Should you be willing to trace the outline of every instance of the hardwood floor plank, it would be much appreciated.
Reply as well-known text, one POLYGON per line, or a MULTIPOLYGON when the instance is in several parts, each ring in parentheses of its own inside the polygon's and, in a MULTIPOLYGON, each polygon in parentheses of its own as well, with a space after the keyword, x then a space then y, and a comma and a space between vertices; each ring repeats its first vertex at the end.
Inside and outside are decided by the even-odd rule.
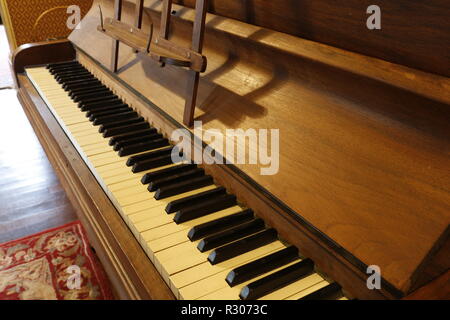
POLYGON ((53 206, 49 209, 40 211, 36 210, 33 214, 29 214, 22 218, 4 223, 0 224, 0 243, 2 243, 17 239, 49 229, 63 225, 71 221, 63 213, 73 211, 72 206, 68 203, 64 203, 63 205, 57 206, 53 206))
POLYGON ((50 176, 46 177, 38 176, 36 177, 15 177, 15 178, 2 183, 0 183, 0 194, 8 192, 12 192, 21 188, 26 188, 29 186, 37 185, 40 186, 46 185, 51 186, 55 184, 59 186, 59 181, 56 176, 50 176))
POLYGON ((70 203, 51 165, 17 99, 15 90, 0 90, 0 105, 8 107, 0 108, 0 236, 0 243, 20 238, 52 228, 60 226, 77 219, 74 209, 70 203))

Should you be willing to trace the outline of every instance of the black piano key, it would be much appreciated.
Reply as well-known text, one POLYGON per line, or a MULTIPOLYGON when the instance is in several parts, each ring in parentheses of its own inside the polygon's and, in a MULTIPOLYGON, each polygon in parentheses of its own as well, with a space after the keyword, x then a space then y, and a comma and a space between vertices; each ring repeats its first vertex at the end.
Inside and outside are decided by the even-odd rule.
POLYGON ((195 169, 197 166, 194 164, 180 164, 178 165, 163 169, 153 172, 147 173, 142 177, 141 182, 144 185, 149 184, 154 181, 160 179, 176 174, 195 169))
POLYGON ((149 128, 149 126, 148 122, 139 122, 141 123, 137 123, 120 127, 116 127, 114 128, 108 129, 104 132, 103 133, 103 137, 107 138, 113 136, 118 135, 132 131, 135 131, 149 128))
MULTIPOLYGON (((141 122, 145 122, 144 118, 138 115, 130 118, 122 119, 114 121, 105 122, 105 123, 99 125, 99 132, 101 133, 108 129, 125 126, 125 125, 130 124, 140 123, 141 122)), ((91 117, 94 119, 89 121, 94 122, 97 117, 91 117)))
POLYGON ((72 90, 69 92, 69 96, 74 96, 88 91, 103 90, 109 90, 106 86, 102 84, 100 84, 86 88, 83 88, 72 90))
POLYGON ((73 85, 86 82, 88 81, 92 81, 96 80, 93 76, 87 75, 78 75, 69 78, 65 78, 60 80, 56 79, 63 89, 65 89, 69 86, 67 85, 73 85))
POLYGON ((49 71, 50 69, 52 70, 64 68, 73 67, 82 66, 79 62, 75 61, 71 61, 69 62, 65 62, 48 64, 46 67, 49 71))
POLYGON ((102 83, 98 80, 91 80, 89 81, 88 81, 76 84, 70 85, 63 89, 66 91, 72 91, 77 89, 89 87, 95 85, 99 85, 102 83))
MULTIPOLYGON (((141 136, 127 139, 124 139, 120 142, 115 143, 113 147, 114 151, 118 151, 123 148, 126 147, 139 143, 145 143, 154 142, 152 141, 163 139, 163 135, 158 133, 154 133, 154 134, 143 135, 143 133, 141 136)), ((167 146, 169 145, 167 142, 167 146)), ((167 138, 166 141, 168 141, 167 138)))
POLYGON ((163 156, 153 159, 135 163, 132 168, 132 172, 135 173, 142 172, 148 170, 153 169, 167 165, 172 164, 172 159, 170 154, 168 155, 163 156))
POLYGON ((86 71, 77 71, 79 72, 74 72, 58 74, 53 75, 55 80, 59 83, 63 85, 65 81, 70 81, 70 79, 72 79, 76 77, 92 77, 94 80, 95 78, 93 75, 86 71))
POLYGON ((100 85, 102 84, 99 80, 94 78, 94 79, 89 80, 87 81, 79 82, 72 84, 64 84, 63 87, 65 91, 70 93, 71 91, 83 88, 88 88, 95 85, 100 85))
POLYGON ((92 80, 96 79, 93 75, 88 72, 83 71, 81 72, 66 73, 64 74, 58 75, 54 75, 55 80, 62 85, 63 85, 67 82, 68 82, 77 78, 85 77, 89 77, 90 79, 88 80, 92 80))
POLYGON ((105 92, 101 94, 95 93, 90 95, 86 95, 81 98, 83 99, 80 99, 79 104, 82 103, 88 104, 89 103, 93 103, 109 100, 119 99, 120 98, 116 95, 110 92, 105 92))
MULTIPOLYGON (((105 112, 106 112, 123 108, 127 108, 131 111, 135 111, 133 109, 129 107, 130 106, 124 103, 123 103, 121 104, 117 104, 101 107, 95 108, 91 110, 81 110, 82 112, 86 112, 86 114, 85 114, 87 118, 92 118, 91 121, 94 121, 96 116, 93 115, 100 114, 99 116, 103 116, 101 114, 105 112)), ((119 112, 123 112, 125 111, 121 111, 119 112)))
POLYGON ((67 66, 80 65, 80 63, 78 61, 74 60, 70 61, 68 61, 60 62, 50 63, 46 65, 46 69, 56 68, 58 67, 67 66))
POLYGON ((55 70, 50 72, 53 76, 55 79, 60 76, 64 76, 78 74, 88 73, 88 71, 83 68, 80 68, 76 67, 78 68, 68 69, 67 68, 65 69, 55 70))
POLYGON ((70 74, 63 76, 56 76, 55 79, 58 83, 62 84, 62 85, 68 82, 84 79, 87 80, 91 80, 96 78, 88 72, 85 72, 83 73, 70 74))
POLYGON ((207 237, 203 239, 199 242, 197 247, 200 252, 205 252, 224 245, 263 230, 265 226, 263 220, 259 219, 255 219, 244 223, 240 225, 223 231, 211 236, 207 237))
POLYGON ((75 94, 71 93, 70 92, 70 97, 72 98, 74 102, 79 102, 84 99, 85 95, 86 96, 94 95, 92 96, 99 95, 107 95, 114 94, 109 89, 105 88, 101 88, 99 89, 95 88, 93 89, 89 89, 75 94))
POLYGON ((68 64, 67 65, 53 66, 48 68, 49 71, 57 71, 69 69, 83 69, 88 70, 85 68, 80 64, 71 64, 73 65, 68 64))
POLYGON ((184 181, 159 188, 155 193, 154 198, 157 200, 159 200, 190 191, 213 184, 213 178, 207 175, 200 177, 194 178, 188 181, 184 181))
POLYGON ((246 209, 246 210, 208 222, 195 226, 190 229, 188 233, 188 237, 191 241, 195 241, 200 239, 214 234, 232 227, 236 226, 253 219, 254 215, 252 209, 246 209))
POLYGON ((59 76, 64 76, 72 74, 76 74, 87 73, 91 74, 88 70, 81 66, 76 66, 78 67, 68 68, 54 69, 49 72, 55 77, 55 78, 59 76))
POLYGON ((69 74, 61 76, 56 76, 55 79, 63 86, 68 84, 72 84, 78 83, 82 81, 98 80, 96 77, 91 74, 87 72, 81 72, 79 73, 69 74))
POLYGON ((101 83, 99 84, 93 85, 89 87, 83 88, 74 89, 67 93, 70 95, 82 93, 89 91, 98 90, 104 89, 103 90, 109 89, 108 90, 110 89, 103 84, 101 83))
POLYGON ((126 104, 122 104, 120 105, 116 105, 114 106, 95 109, 91 111, 87 111, 86 113, 86 117, 91 121, 93 121, 98 117, 111 115, 119 113, 134 111, 134 110, 127 105, 126 104))
POLYGON ((75 80, 70 80, 64 81, 63 85, 62 83, 62 88, 65 89, 72 87, 79 84, 84 84, 87 82, 89 82, 98 81, 98 80, 91 76, 88 79, 83 77, 74 79, 75 80))
POLYGON ((217 197, 210 199, 201 203, 196 204, 190 207, 186 207, 181 209, 175 214, 173 221, 178 224, 198 218, 236 205, 236 197, 233 195, 222 195, 217 197))
POLYGON ((136 138, 140 137, 157 133, 157 132, 156 128, 150 128, 142 130, 141 130, 134 132, 132 132, 117 136, 113 137, 109 140, 109 145, 112 146, 116 144, 129 139, 136 138))
POLYGON ((277 239, 277 234, 276 230, 271 228, 263 231, 251 236, 247 237, 224 246, 216 249, 211 252, 208 257, 208 261, 213 265, 222 262, 263 246, 272 242, 277 239))
POLYGON ((299 299, 300 300, 335 300, 343 296, 341 289, 342 289, 340 285, 338 283, 334 282, 314 292, 299 299))
POLYGON ((84 112, 89 111, 98 110, 98 109, 111 107, 119 105, 123 105, 124 103, 122 100, 118 99, 110 99, 99 102, 89 103, 86 104, 81 102, 79 105, 80 110, 84 112))
POLYGON ((93 75, 91 73, 86 70, 77 69, 79 70, 67 71, 59 72, 55 72, 52 74, 55 80, 59 81, 63 79, 68 78, 75 76, 89 75, 93 75))
POLYGON ((134 111, 128 111, 130 112, 125 112, 117 113, 112 115, 102 116, 95 117, 93 120, 93 124, 94 126, 103 124, 117 121, 122 120, 126 120, 126 119, 139 117, 138 113, 134 111))
POLYGON ((108 98, 117 99, 117 98, 113 93, 106 89, 99 89, 101 90, 87 92, 86 94, 84 93, 78 93, 74 95, 71 95, 72 100, 77 103, 77 105, 84 100, 87 100, 86 97, 89 98, 89 96, 93 97, 98 96, 99 98, 101 97, 108 98))
POLYGON ((289 247, 268 255, 236 268, 229 272, 226 278, 226 281, 231 287, 242 283, 250 280, 265 273, 269 272, 285 265, 294 261, 298 258, 298 252, 297 248, 293 246, 289 246, 289 247))
POLYGON ((97 108, 106 107, 110 105, 108 104, 116 104, 120 103, 120 104, 124 103, 119 97, 109 98, 109 95, 103 99, 99 101, 87 101, 81 100, 78 102, 78 106, 82 111, 84 107, 85 109, 83 110, 87 110, 90 108, 94 109, 97 108))
POLYGON ((180 199, 172 201, 167 205, 165 210, 168 214, 176 212, 184 208, 190 207, 198 203, 204 202, 220 196, 226 194, 226 189, 222 187, 217 188, 213 189, 203 192, 190 196, 180 199))
POLYGON ((242 288, 239 297, 244 300, 257 299, 279 289, 312 273, 314 269, 314 263, 309 258, 297 263, 276 272, 253 282, 242 288))
POLYGON ((83 67, 83 66, 79 65, 81 66, 70 66, 58 68, 52 68, 48 71, 53 75, 62 74, 72 72, 78 72, 87 70, 83 67))
POLYGON ((134 117, 136 118, 132 118, 118 121, 111 122, 104 124, 100 125, 99 130, 100 133, 102 133, 106 131, 106 130, 110 130, 116 128, 139 123, 144 123, 145 121, 146 120, 142 117, 134 117))
POLYGON ((54 74, 70 72, 89 71, 81 65, 72 65, 74 66, 70 66, 58 67, 50 68, 49 71, 50 73, 53 72, 52 74, 54 74))
POLYGON ((58 83, 63 84, 67 81, 70 81, 75 79, 84 78, 95 79, 93 75, 86 71, 86 72, 67 73, 67 74, 59 76, 55 76, 55 79, 58 83))
POLYGON ((148 191, 153 192, 162 187, 177 183, 205 175, 204 169, 194 167, 193 169, 176 173, 172 173, 171 175, 167 175, 164 177, 157 179, 155 179, 149 183, 148 191))
POLYGON ((151 141, 138 143, 122 147, 118 152, 118 155, 121 157, 128 156, 134 154, 152 150, 156 149, 170 145, 167 138, 161 138, 159 139, 153 140, 151 141))
POLYGON ((72 62, 74 63, 67 62, 69 63, 65 63, 55 64, 48 67, 49 71, 51 69, 62 69, 66 68, 83 67, 84 69, 84 66, 77 62, 72 62))
POLYGON ((162 156, 169 155, 171 154, 174 147, 170 147, 166 148, 156 151, 149 152, 144 154, 130 157, 127 161, 126 165, 130 167, 140 161, 149 160, 162 156))

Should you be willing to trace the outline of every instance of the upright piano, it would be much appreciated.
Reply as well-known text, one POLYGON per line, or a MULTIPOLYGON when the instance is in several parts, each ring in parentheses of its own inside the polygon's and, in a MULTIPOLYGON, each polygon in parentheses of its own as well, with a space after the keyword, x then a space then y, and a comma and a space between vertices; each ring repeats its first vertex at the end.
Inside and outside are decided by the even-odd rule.
POLYGON ((450 111, 449 2, 435 0, 420 3, 407 1, 378 1, 381 12, 381 30, 367 28, 369 2, 352 0, 343 5, 330 0, 228 1, 94 0, 93 7, 68 39, 30 44, 18 48, 12 59, 21 103, 82 222, 119 299, 449 299, 450 143, 450 111), (279 167, 276 174, 261 175, 262 163, 196 163, 195 152, 209 150, 210 158, 229 156, 203 134, 212 129, 226 134, 227 130, 279 130, 279 167), (191 150, 178 149, 173 133, 179 131, 196 143, 191 150), (201 129, 191 124, 201 120, 201 129), (174 152, 183 156, 173 161, 174 152))

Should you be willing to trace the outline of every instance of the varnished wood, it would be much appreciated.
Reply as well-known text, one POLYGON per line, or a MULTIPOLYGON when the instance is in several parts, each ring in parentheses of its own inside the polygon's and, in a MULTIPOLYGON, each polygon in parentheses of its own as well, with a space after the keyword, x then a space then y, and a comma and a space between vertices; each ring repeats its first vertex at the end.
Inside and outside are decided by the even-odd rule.
MULTIPOLYGON (((118 68, 119 58, 119 48, 120 44, 119 40, 116 39, 112 41, 112 46, 111 65, 111 69, 113 72, 117 72, 118 68)), ((114 7, 115 8, 114 15, 114 19, 120 21, 122 17, 122 9, 123 1, 121 0, 115 0, 114 7)))
MULTIPOLYGON (((192 30, 191 50, 188 50, 168 40, 171 18, 172 0, 163 0, 160 21, 159 36, 150 47, 150 40, 152 33, 147 35, 139 30, 135 30, 129 25, 120 22, 120 18, 116 18, 118 11, 123 9, 123 2, 115 2, 114 6, 115 10, 114 19, 107 18, 104 24, 97 27, 97 31, 103 32, 116 40, 125 44, 136 50, 147 53, 163 67, 167 64, 182 67, 189 67, 191 70, 188 77, 185 96, 185 105, 183 115, 183 122, 186 126, 191 127, 194 121, 194 114, 197 100, 199 84, 199 72, 204 72, 206 68, 206 58, 201 55, 203 47, 207 6, 207 0, 199 0, 195 8, 195 17, 192 30), (145 52, 142 48, 146 48, 145 52), (146 45, 143 44, 145 40, 146 45)), ((117 72, 118 56, 119 54, 118 47, 114 46, 112 60, 113 68, 113 72, 117 72)), ((138 4, 135 4, 135 12, 139 9, 138 4)), ((151 21, 150 30, 153 31, 153 25, 151 21)))
POLYGON ((172 0, 163 0, 163 6, 161 14, 161 15, 160 38, 167 39, 168 39, 169 33, 170 22, 172 5, 172 0))
MULTIPOLYGON (((277 228, 282 236, 316 261, 319 268, 341 284, 352 296, 360 298, 392 298, 401 296, 436 277, 448 268, 448 213, 449 193, 447 176, 441 174, 448 166, 448 101, 449 79, 326 46, 226 19, 218 19, 208 25, 206 36, 216 40, 205 43, 212 67, 200 81, 201 112, 197 113, 204 122, 204 128, 273 128, 282 125, 282 162, 289 163, 274 177, 259 176, 257 168, 246 165, 232 166, 208 166, 207 170, 269 224, 277 228), (380 291, 369 291, 365 286, 366 275, 365 264, 381 265, 384 282, 380 291)), ((172 68, 163 72, 121 49, 120 60, 125 66, 119 76, 112 75, 99 65, 108 66, 108 59, 91 50, 91 42, 102 48, 103 44, 95 32, 83 39, 75 31, 71 38, 80 49, 78 59, 125 100, 142 113, 167 135, 180 126, 183 102, 179 97, 188 74, 172 68), (156 101, 157 107, 145 99, 156 101), (92 60, 86 53, 98 60, 92 60)), ((171 40, 187 44, 195 16, 193 11, 184 10, 180 17, 173 18, 174 31, 171 40)), ((124 21, 132 21, 135 7, 124 0, 124 21)), ((155 3, 146 11, 155 23, 159 18, 161 8, 155 3)), ((112 1, 100 1, 111 15, 112 1)), ((96 30, 88 15, 85 25, 96 30)), ((209 16, 211 22, 217 17, 209 16)))
POLYGON ((149 56, 154 60, 161 63, 190 68, 196 72, 203 72, 206 68, 206 60, 200 53, 178 46, 163 38, 159 38, 156 42, 151 43, 150 52, 148 51, 149 47, 149 42, 151 35, 139 29, 132 26, 110 18, 104 20, 104 24, 97 27, 97 30, 129 46, 137 51, 149 56))
POLYGON ((135 27, 140 29, 142 25, 143 12, 143 8, 144 0, 136 0, 135 20, 135 27))
POLYGON ((441 275, 443 270, 449 269, 450 237, 450 226, 448 226, 444 233, 441 235, 440 239, 436 241, 436 243, 433 248, 428 254, 428 255, 424 260, 421 266, 420 265, 413 276, 412 275, 414 284, 411 290, 419 289, 417 288, 427 285, 430 279, 435 279, 441 275))
MULTIPOLYGON (((24 72, 24 67, 29 65, 42 64, 53 62, 60 62, 72 60, 75 56, 75 52, 73 47, 68 40, 56 40, 54 41, 44 42, 22 45, 15 50, 12 55, 12 63, 14 75, 24 72)), ((16 85, 19 85, 16 76, 15 78, 16 85)))
MULTIPOLYGON (((450 10, 450 4, 445 0, 434 0, 423 2, 413 2, 406 0, 393 1, 385 0, 374 1, 349 0, 343 3, 332 0, 304 0, 300 1, 282 0, 273 1, 267 0, 210 0, 208 11, 217 15, 231 18, 266 28, 323 43, 340 48, 438 74, 450 76, 450 61, 448 44, 450 40, 450 24, 448 17, 450 10), (369 16, 366 12, 367 8, 374 3, 381 8, 381 30, 369 30, 366 26, 366 21, 369 16)), ((175 0, 174 3, 194 8, 196 0, 175 0)))
POLYGON ((173 295, 164 283, 136 240, 129 231, 108 198, 103 192, 75 149, 29 81, 25 76, 19 76, 21 87, 19 96, 27 114, 30 119, 39 138, 51 161, 57 169, 61 181, 71 201, 77 209, 77 214, 87 230, 90 241, 94 247, 119 297, 125 299, 172 299, 173 295))
MULTIPOLYGON (((365 275, 349 263, 332 248, 302 226, 291 216, 283 214, 283 209, 274 207, 273 202, 262 194, 243 178, 225 166, 218 166, 214 165, 205 167, 208 173, 212 174, 220 185, 224 186, 232 193, 238 195, 239 201, 251 208, 269 224, 277 229, 283 238, 298 246, 302 253, 308 256, 314 257, 316 263, 322 271, 344 286, 350 295, 366 299, 377 299, 394 298, 386 291, 367 291, 365 275)), ((170 136, 171 132, 178 128, 178 124, 172 121, 156 110, 148 107, 144 101, 130 91, 128 87, 116 81, 112 76, 107 74, 87 56, 79 53, 78 60, 100 79, 135 108, 139 109, 141 114, 150 121, 153 126, 170 136)))
MULTIPOLYGON (((186 126, 191 127, 193 126, 195 109, 196 106, 198 93, 200 76, 198 72, 189 72, 187 84, 186 96, 184 112, 183 117, 183 122, 186 126)), ((195 10, 196 10, 194 23, 193 28, 193 32, 192 43, 191 47, 195 52, 202 53, 203 47, 205 28, 205 24, 208 1, 204 0, 199 0, 196 4, 195 10)))
POLYGON ((450 293, 448 289, 450 285, 450 270, 426 285, 418 289, 406 297, 405 296, 405 300, 450 300, 450 293))
MULTIPOLYGON (((377 264, 382 268, 385 279, 404 294, 414 287, 412 276, 427 260, 428 254, 437 248, 449 221, 449 203, 448 177, 442 174, 449 165, 447 153, 449 88, 449 79, 261 28, 210 15, 207 20, 205 51, 209 61, 209 69, 200 81, 196 118, 203 121, 203 129, 279 128, 282 142, 280 172, 274 176, 260 176, 258 166, 237 165, 247 176, 261 186, 273 199, 277 199, 309 225, 313 226, 364 264, 377 264), (398 221, 402 221, 402 228, 398 229, 398 221)), ((181 70, 162 71, 146 62, 124 54, 121 63, 129 66, 118 77, 153 102, 176 121, 183 122, 179 112, 185 109, 181 98, 185 92, 188 74, 181 70)), ((172 17, 174 42, 187 43, 195 16, 194 11, 184 10, 180 17, 172 17)), ((108 65, 107 59, 90 50, 90 41, 74 32, 70 39, 79 47, 104 65, 108 65)), ((154 22, 158 21, 161 7, 155 4, 146 10, 154 22)), ((125 2, 125 20, 131 11, 125 2)))

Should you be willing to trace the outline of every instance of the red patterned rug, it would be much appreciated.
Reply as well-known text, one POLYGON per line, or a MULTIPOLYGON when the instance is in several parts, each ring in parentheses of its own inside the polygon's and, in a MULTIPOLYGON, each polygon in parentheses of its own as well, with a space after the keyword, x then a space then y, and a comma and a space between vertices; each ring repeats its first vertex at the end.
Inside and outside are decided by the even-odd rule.
POLYGON ((0 245, 0 300, 102 300, 113 299, 109 283, 101 266, 89 247, 86 235, 80 223, 74 222, 64 226, 39 233, 22 239, 16 240, 0 245))

